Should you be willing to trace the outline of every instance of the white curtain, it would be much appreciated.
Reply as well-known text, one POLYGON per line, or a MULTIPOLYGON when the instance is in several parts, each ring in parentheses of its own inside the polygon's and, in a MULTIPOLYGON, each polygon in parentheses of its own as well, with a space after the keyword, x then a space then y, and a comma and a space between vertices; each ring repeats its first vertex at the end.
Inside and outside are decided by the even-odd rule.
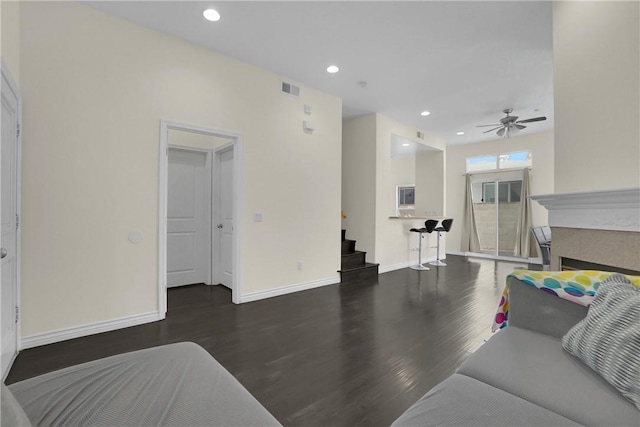
POLYGON ((523 171, 522 187, 520 199, 520 209, 516 231, 516 245, 514 253, 516 257, 521 257, 528 258, 531 250, 531 230, 532 226, 531 203, 529 198, 530 192, 530 176, 529 169, 525 168, 523 171))
POLYGON ((480 252, 480 246, 478 234, 476 226, 472 195, 471 178, 471 174, 466 174, 466 186, 464 206, 461 248, 462 251, 469 252, 480 252))

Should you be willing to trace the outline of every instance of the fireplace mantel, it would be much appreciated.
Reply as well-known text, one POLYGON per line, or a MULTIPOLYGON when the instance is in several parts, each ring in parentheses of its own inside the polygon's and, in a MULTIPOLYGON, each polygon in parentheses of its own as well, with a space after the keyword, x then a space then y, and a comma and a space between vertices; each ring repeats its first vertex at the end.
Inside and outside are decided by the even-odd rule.
POLYGON ((537 201, 549 211, 549 226, 557 227, 603 230, 640 232, 640 188, 614 190, 551 194, 529 196, 532 200, 537 201))

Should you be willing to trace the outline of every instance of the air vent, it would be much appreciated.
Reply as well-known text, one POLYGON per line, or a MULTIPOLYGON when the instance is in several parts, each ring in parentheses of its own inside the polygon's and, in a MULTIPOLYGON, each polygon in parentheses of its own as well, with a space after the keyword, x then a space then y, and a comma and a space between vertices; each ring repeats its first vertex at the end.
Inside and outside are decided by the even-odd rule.
POLYGON ((424 134, 423 132, 417 131, 417 138, 422 139, 424 139, 424 134))
POLYGON ((281 91, 284 93, 297 97, 299 96, 299 87, 287 82, 283 81, 282 80, 281 91))

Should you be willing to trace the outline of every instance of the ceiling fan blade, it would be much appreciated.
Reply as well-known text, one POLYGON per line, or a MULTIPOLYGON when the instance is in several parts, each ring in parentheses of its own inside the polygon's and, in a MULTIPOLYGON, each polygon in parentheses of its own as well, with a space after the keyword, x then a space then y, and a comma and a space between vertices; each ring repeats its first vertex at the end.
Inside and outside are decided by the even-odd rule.
POLYGON ((503 126, 500 124, 488 124, 486 125, 478 125, 475 127, 482 127, 497 126, 503 126))
POLYGON ((497 126, 499 127, 496 127, 492 129, 488 130, 482 133, 488 133, 500 128, 502 128, 502 126, 497 126))
POLYGON ((546 117, 542 116, 544 117, 540 117, 523 120, 518 121, 517 123, 528 123, 533 122, 542 121, 546 120, 546 117))
POLYGON ((504 127, 499 130, 498 129, 497 135, 502 137, 505 133, 506 127, 505 129, 504 127))
POLYGON ((519 130, 527 128, 526 127, 526 126, 516 123, 514 123, 515 128, 519 130))

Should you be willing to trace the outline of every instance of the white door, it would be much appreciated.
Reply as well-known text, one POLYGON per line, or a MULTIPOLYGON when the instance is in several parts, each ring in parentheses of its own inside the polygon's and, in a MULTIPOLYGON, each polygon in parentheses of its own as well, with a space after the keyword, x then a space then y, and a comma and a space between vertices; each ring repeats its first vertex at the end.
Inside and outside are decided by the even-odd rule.
POLYGON ((18 161, 19 115, 19 96, 16 88, 5 75, 3 68, 1 94, 2 111, 1 116, 1 148, 0 152, 1 168, 0 184, 1 188, 0 210, 1 224, 0 249, 1 317, 1 332, 2 348, 1 359, 2 379, 6 376, 17 353, 17 315, 18 293, 17 289, 18 241, 17 231, 18 227, 18 161))
POLYGON ((211 237, 211 170, 207 152, 175 148, 170 148, 168 159, 167 239, 167 287, 172 287, 197 283, 210 283, 211 237))
POLYGON ((223 151, 216 153, 218 157, 217 167, 216 204, 218 228, 217 269, 218 282, 228 288, 232 288, 233 268, 233 197, 234 192, 233 183, 233 169, 234 155, 233 146, 223 151))

